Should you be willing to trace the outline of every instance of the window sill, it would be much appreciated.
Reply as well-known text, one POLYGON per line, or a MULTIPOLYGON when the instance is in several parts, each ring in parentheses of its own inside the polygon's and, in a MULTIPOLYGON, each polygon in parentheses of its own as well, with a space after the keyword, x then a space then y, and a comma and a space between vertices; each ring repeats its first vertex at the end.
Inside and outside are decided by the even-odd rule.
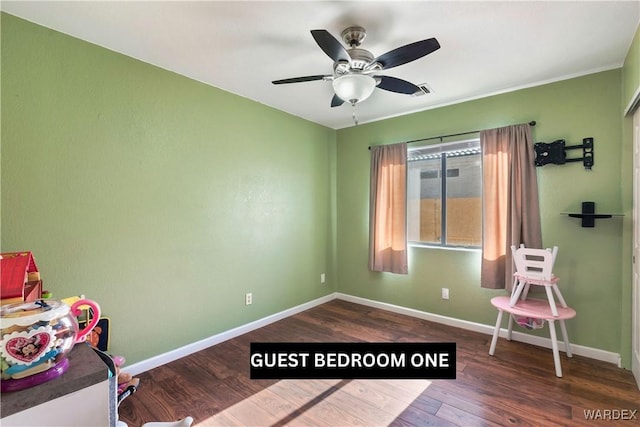
POLYGON ((431 245, 425 243, 413 242, 409 242, 408 245, 410 247, 430 249, 450 250, 452 251, 475 252, 481 252, 481 247, 452 246, 431 245))

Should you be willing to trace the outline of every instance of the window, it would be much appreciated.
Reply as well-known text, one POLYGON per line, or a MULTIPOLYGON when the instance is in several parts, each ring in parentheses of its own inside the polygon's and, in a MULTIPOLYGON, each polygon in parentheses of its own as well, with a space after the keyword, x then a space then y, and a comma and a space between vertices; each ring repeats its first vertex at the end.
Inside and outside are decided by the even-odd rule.
POLYGON ((408 240, 412 243, 442 246, 467 247, 480 247, 482 239, 482 177, 480 144, 479 139, 469 140, 409 149, 408 156, 407 204, 408 216, 408 240))

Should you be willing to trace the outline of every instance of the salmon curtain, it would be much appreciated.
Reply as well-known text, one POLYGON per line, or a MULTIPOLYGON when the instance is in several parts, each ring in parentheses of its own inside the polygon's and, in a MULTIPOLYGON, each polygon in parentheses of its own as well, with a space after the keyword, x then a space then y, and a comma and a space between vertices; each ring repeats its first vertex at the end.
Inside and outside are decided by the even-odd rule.
POLYGON ((542 244, 537 181, 537 177, 534 162, 534 150, 530 124, 522 124, 481 131, 480 136, 482 152, 483 184, 483 233, 481 275, 481 287, 497 289, 511 289, 514 270, 510 247, 514 245, 519 246, 522 242, 526 247, 541 248, 542 244))
POLYGON ((407 184, 407 143, 402 143, 371 147, 370 194, 369 270, 375 271, 408 274, 407 249, 407 214, 406 210, 407 200, 406 190, 407 184))

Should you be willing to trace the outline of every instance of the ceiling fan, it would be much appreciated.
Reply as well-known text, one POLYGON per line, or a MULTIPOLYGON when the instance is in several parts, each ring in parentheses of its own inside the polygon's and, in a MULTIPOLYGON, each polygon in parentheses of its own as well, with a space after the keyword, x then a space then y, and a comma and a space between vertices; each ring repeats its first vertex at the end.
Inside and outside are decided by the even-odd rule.
POLYGON ((366 99, 371 95, 376 87, 387 91, 404 94, 413 94, 421 90, 418 86, 405 80, 385 75, 378 75, 377 73, 415 60, 427 55, 439 49, 440 45, 436 39, 432 38, 416 42, 397 48, 375 58, 369 51, 359 47, 366 35, 366 30, 359 26, 353 26, 345 29, 341 34, 342 39, 349 49, 345 49, 341 43, 326 30, 311 30, 311 34, 321 49, 334 61, 332 75, 316 75, 291 78, 272 81, 274 85, 314 81, 319 80, 332 81, 335 94, 331 102, 331 107, 341 106, 346 101, 353 105, 366 99))

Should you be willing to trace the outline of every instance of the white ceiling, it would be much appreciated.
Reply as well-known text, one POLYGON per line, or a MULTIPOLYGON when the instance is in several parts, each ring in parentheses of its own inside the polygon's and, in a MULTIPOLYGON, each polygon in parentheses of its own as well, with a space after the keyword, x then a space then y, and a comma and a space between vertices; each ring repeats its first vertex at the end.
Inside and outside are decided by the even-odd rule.
POLYGON ((435 37, 443 47, 428 56, 381 73, 419 84, 427 83, 433 93, 417 97, 376 90, 370 98, 357 105, 359 123, 368 122, 549 82, 621 67, 640 20, 640 1, 413 1, 172 1, 4 1, 0 5, 3 11, 298 116, 335 129, 353 126, 352 107, 348 103, 336 108, 329 107, 333 92, 331 82, 317 81, 275 86, 270 81, 285 78, 332 73, 332 61, 316 44, 310 33, 311 29, 326 29, 339 40, 341 31, 348 26, 359 25, 368 29, 362 46, 376 56, 408 43, 435 37))

